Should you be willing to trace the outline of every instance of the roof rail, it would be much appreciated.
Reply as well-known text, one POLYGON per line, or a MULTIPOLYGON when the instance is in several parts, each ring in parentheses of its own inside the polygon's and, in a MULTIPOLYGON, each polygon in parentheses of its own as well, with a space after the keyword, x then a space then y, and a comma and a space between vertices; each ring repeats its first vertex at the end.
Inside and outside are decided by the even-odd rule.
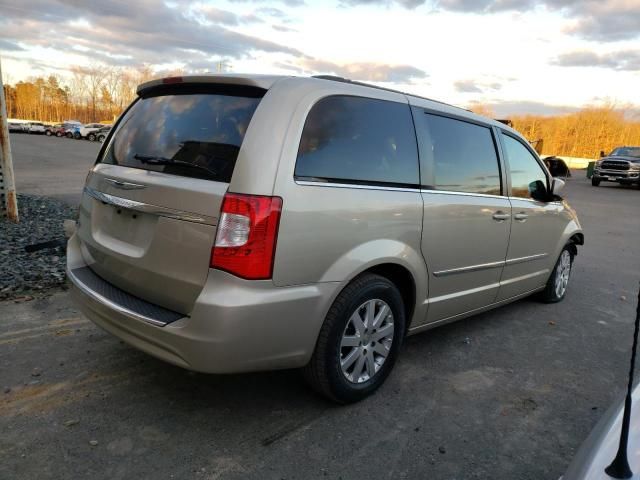
POLYGON ((366 87, 382 90, 423 99, 444 105, 454 108, 460 109, 468 112, 472 112, 469 110, 464 108, 449 104, 445 102, 426 97, 413 94, 389 88, 379 86, 363 82, 353 80, 338 76, 330 75, 314 75, 313 78, 315 78, 351 84, 366 87))

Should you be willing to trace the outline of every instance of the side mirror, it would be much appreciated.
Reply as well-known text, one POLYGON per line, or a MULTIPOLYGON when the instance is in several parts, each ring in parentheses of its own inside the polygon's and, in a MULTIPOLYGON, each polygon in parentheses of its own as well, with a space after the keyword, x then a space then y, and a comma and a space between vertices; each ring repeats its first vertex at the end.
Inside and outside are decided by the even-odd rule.
POLYGON ((601 150, 600 153, 600 158, 606 157, 605 156, 605 152, 601 150))
POLYGON ((552 192, 551 192, 554 197, 559 195, 566 183, 564 180, 557 178, 553 178, 551 188, 552 192))
POLYGON ((537 180, 530 183, 528 188, 530 194, 533 199, 538 201, 545 202, 549 200, 549 196, 546 188, 546 184, 541 180, 537 180))

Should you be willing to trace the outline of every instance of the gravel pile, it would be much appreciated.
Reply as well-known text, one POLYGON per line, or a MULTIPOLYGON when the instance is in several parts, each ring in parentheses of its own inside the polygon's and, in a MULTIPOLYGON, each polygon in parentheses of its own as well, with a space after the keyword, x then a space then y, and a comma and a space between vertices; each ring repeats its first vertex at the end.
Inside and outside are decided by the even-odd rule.
POLYGON ((60 246, 29 253, 25 252, 25 247, 31 245, 52 240, 64 239, 63 223, 64 219, 74 219, 76 215, 76 208, 51 198, 28 195, 18 195, 18 206, 20 221, 17 225, 9 221, 4 217, 0 217, 0 300, 15 299, 28 299, 32 296, 46 293, 53 289, 64 287, 66 258, 65 248, 60 246))

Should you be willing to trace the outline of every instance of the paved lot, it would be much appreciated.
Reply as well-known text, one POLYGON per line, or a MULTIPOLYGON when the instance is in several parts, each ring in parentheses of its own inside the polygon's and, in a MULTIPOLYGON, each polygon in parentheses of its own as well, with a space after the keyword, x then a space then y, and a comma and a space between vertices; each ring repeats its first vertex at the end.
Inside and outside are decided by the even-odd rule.
POLYGON ((84 182, 88 171, 94 163, 101 144, 84 140, 77 140, 40 135, 18 134, 10 134, 16 181, 16 186, 18 193, 50 196, 75 205, 79 203, 84 182))
MULTIPOLYGON (((606 407, 623 391, 628 363, 637 288, 640 277, 640 190, 613 186, 592 187, 580 174, 568 183, 566 196, 578 211, 586 234, 586 245, 580 250, 566 301, 556 305, 541 305, 529 299, 408 339, 394 372, 379 393, 355 406, 335 407, 310 392, 293 371, 227 376, 197 375, 166 364, 133 350, 87 321, 75 310, 66 292, 27 303, 0 305, 0 478, 100 478, 307 479, 425 478, 444 479, 557 479, 606 407)), ((95 147, 88 143, 41 138, 37 144, 87 149, 95 147)), ((17 171, 26 169, 19 139, 15 144, 17 171)), ((76 158, 79 179, 91 161, 76 158)), ((37 188, 50 189, 43 181, 37 188)))

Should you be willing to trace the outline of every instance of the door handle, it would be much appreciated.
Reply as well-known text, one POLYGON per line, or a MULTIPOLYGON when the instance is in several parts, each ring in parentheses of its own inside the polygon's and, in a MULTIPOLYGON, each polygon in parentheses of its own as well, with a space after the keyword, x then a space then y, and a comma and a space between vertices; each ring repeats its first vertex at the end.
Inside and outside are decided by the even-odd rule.
POLYGON ((497 221, 500 222, 504 221, 510 218, 510 215, 499 210, 492 215, 492 218, 497 221))
POLYGON ((528 215, 522 212, 514 215, 514 219, 517 221, 524 222, 528 217, 528 215))

